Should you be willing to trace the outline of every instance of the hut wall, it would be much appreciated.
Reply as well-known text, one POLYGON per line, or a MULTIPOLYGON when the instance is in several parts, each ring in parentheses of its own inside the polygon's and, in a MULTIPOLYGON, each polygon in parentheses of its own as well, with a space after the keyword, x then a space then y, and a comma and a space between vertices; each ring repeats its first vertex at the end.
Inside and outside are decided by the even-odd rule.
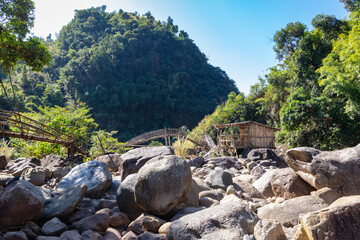
POLYGON ((267 127, 255 124, 250 124, 249 135, 249 146, 252 147, 256 147, 273 148, 275 147, 274 130, 275 129, 267 128, 267 127))

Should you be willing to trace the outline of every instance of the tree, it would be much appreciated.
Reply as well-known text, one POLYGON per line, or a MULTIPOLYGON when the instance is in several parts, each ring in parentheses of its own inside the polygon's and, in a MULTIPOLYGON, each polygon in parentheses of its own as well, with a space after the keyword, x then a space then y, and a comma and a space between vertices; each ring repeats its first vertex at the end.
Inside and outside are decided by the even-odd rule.
POLYGON ((279 31, 276 32, 273 39, 275 43, 274 50, 276 52, 278 60, 282 60, 292 56, 292 54, 296 51, 299 40, 303 37, 305 33, 306 27, 305 25, 299 22, 294 22, 296 23, 291 23, 287 24, 287 26, 279 31))
POLYGON ((5 0, 0 2, 0 45, 2 50, 0 53, 0 67, 6 72, 20 60, 24 61, 35 70, 41 70, 44 65, 50 63, 51 57, 45 46, 43 46, 39 40, 35 38, 25 38, 34 22, 34 3, 30 0, 5 0))
POLYGON ((358 0, 341 0, 339 1, 345 4, 345 8, 349 11, 353 11, 360 6, 360 1, 358 0))
MULTIPOLYGON (((19 60, 24 61, 27 65, 31 66, 34 71, 40 71, 44 65, 50 63, 51 57, 47 49, 38 39, 30 37, 26 39, 26 35, 29 33, 29 29, 33 26, 34 20, 34 3, 30 0, 4 0, 0 2, 0 65, 1 70, 9 76, 10 83, 13 92, 15 103, 16 104, 15 92, 12 83, 10 74, 11 70, 19 60)), ((1 78, 0 82, 4 91, 7 92, 1 78)), ((7 97, 8 101, 10 102, 8 95, 7 97)))

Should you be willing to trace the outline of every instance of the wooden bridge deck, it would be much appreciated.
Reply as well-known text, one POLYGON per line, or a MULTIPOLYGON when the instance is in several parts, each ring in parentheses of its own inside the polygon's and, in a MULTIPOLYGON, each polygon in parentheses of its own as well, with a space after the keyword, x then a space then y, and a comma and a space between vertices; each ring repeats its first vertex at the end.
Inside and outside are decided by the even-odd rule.
POLYGON ((180 129, 176 128, 163 128, 165 129, 161 129, 148 132, 137 136, 127 141, 128 146, 129 145, 138 145, 154 140, 161 138, 165 138, 166 145, 170 144, 170 137, 181 137, 186 135, 186 132, 180 129))

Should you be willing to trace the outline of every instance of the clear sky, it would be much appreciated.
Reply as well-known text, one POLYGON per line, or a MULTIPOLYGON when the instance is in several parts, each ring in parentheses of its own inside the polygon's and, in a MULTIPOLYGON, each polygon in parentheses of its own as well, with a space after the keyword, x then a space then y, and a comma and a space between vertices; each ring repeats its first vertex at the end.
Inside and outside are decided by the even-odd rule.
POLYGON ((321 13, 333 15, 340 19, 346 18, 348 14, 344 9, 342 4, 337 0, 259 0, 255 1, 247 0, 35 0, 35 25, 32 31, 35 36, 47 37, 50 32, 53 36, 60 31, 62 26, 70 22, 74 15, 74 10, 106 5, 109 12, 121 10, 143 14, 150 11, 157 20, 166 21, 169 15, 179 27, 179 30, 185 30, 204 54, 208 57, 211 64, 224 70, 236 83, 240 91, 248 94, 251 86, 257 82, 259 76, 263 76, 268 68, 276 64, 275 55, 272 49, 273 45, 272 38, 275 32, 286 26, 290 22, 300 21, 311 28, 311 19, 321 13))

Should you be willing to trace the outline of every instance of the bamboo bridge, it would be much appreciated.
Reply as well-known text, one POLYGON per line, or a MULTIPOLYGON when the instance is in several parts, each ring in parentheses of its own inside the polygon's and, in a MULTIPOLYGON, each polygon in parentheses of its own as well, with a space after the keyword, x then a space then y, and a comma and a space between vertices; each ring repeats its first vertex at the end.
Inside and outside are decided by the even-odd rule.
POLYGON ((165 145, 170 147, 171 143, 171 137, 179 137, 177 138, 183 137, 186 135, 186 131, 180 128, 166 128, 162 129, 161 129, 148 132, 137 136, 129 140, 128 140, 126 145, 130 146, 134 146, 143 144, 147 142, 161 138, 165 138, 165 145))
POLYGON ((48 126, 38 121, 34 120, 19 113, 5 110, 0 110, 0 137, 7 138, 19 138, 27 140, 31 140, 45 142, 58 144, 62 145, 68 149, 68 155, 73 157, 76 152, 80 153, 84 155, 88 155, 86 151, 82 147, 82 145, 88 145, 88 143, 77 138, 71 134, 62 131, 48 126))

